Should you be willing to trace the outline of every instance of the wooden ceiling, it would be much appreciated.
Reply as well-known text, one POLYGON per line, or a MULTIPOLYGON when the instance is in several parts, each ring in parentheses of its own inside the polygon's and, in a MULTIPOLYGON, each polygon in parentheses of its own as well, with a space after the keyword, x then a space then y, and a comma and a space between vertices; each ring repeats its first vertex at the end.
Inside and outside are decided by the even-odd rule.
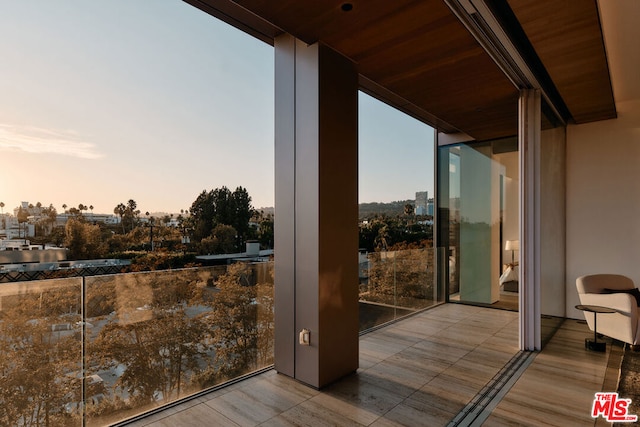
POLYGON ((597 5, 596 0, 575 0, 554 2, 551 8, 547 1, 533 0, 507 0, 510 6, 554 83, 570 112, 575 123, 584 123, 616 117, 615 105, 597 5))
MULTIPOLYGON (((322 42, 355 62, 363 90, 445 132, 465 132, 479 141, 517 134, 517 109, 518 91, 450 10, 443 0, 351 0, 352 10, 344 11, 345 0, 184 0, 270 44, 279 33, 286 32, 308 43, 322 42)), ((560 2, 556 0, 507 0, 574 119, 578 123, 615 117, 615 109, 595 0, 576 0, 560 2), (563 12, 556 17, 555 10, 563 12)))

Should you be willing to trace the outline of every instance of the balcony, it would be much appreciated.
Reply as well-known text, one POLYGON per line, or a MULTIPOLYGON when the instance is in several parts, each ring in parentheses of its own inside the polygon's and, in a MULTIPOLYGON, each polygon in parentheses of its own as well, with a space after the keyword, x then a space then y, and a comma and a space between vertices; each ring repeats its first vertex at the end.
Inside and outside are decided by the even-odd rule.
POLYGON ((271 370, 130 422, 132 426, 215 425, 235 426, 274 425, 367 425, 380 426, 403 425, 470 425, 473 420, 480 426, 485 418, 488 425, 594 425, 591 410, 595 392, 615 390, 621 351, 618 345, 609 345, 606 354, 584 350, 584 337, 591 335, 583 322, 568 319, 564 321, 543 350, 538 353, 518 352, 518 313, 457 304, 444 304, 361 336, 360 342, 360 367, 357 373, 319 391, 271 370))
POLYGON ((34 426, 39 425, 57 426, 108 425, 167 404, 273 363, 273 295, 272 262, 240 263, 228 266, 27 281, 1 284, 0 294, 0 425, 34 426))
POLYGON ((424 311, 416 311, 436 302, 432 281, 420 276, 418 282, 427 282, 421 293, 404 283, 413 270, 432 270, 430 252, 395 253, 383 263, 376 258, 370 261, 360 292, 361 323, 376 324, 410 313, 407 317, 360 335, 359 371, 319 391, 273 371, 273 288, 271 263, 239 264, 233 266, 45 280, 4 284, 0 290, 0 346, 3 378, 0 416, 8 425, 204 425, 303 425, 307 424, 350 425, 479 425, 488 417, 488 425, 521 423, 565 425, 592 424, 591 411, 595 391, 615 391, 622 350, 619 343, 609 344, 607 354, 585 351, 583 338, 591 336, 584 321, 550 318, 549 341, 541 353, 518 351, 518 312, 467 305, 445 303, 424 311), (381 284, 403 282, 392 290, 381 284))
MULTIPOLYGON (((123 422, 241 378, 253 372, 268 369, 273 363, 274 331, 273 262, 240 262, 231 265, 4 283, 0 289, 0 370, 3 377, 0 390, 0 425, 29 426, 33 425, 98 426, 123 422)), ((370 328, 437 303, 434 282, 433 249, 390 252, 362 259, 366 268, 361 277, 360 304, 361 328, 370 328)))

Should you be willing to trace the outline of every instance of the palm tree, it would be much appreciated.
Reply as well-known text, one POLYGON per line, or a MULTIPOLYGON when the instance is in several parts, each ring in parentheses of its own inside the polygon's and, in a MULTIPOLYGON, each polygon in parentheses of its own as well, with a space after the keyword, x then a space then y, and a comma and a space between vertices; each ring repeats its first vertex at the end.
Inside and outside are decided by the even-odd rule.
POLYGON ((114 209, 114 214, 120 216, 120 221, 122 225, 124 235, 125 231, 123 218, 127 208, 123 203, 119 203, 114 209))
POLYGON ((57 218, 57 212, 53 204, 50 204, 47 213, 48 217, 51 224, 51 230, 55 226, 57 218))
MULTIPOLYGON (((19 235, 20 233, 21 224, 25 224, 28 220, 28 218, 29 214, 27 210, 20 207, 18 211, 17 216, 19 226, 18 231, 19 229, 19 235)), ((26 225, 25 228, 24 233, 24 237, 26 240, 26 225)))
POLYGON ((134 199, 129 199, 126 206, 126 213, 130 220, 131 224, 131 230, 134 230, 133 229, 136 224, 139 213, 140 215, 140 210, 137 209, 137 204, 134 199))
POLYGON ((62 206, 63 209, 65 213, 67 213, 66 208, 68 207, 66 203, 65 202, 62 206))
POLYGON ((5 203, 4 202, 0 202, 0 214, 3 215, 3 209, 5 205, 5 203))
POLYGON ((386 251, 387 249, 388 242, 389 238, 389 230, 387 225, 385 223, 378 231, 378 233, 374 240, 374 244, 376 245, 376 248, 382 251, 386 251))

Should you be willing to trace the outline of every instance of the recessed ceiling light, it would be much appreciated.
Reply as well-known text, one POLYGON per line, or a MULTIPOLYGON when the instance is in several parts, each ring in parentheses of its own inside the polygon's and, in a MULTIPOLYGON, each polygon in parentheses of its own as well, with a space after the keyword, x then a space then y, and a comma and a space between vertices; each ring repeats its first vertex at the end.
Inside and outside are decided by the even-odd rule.
POLYGON ((345 3, 341 5, 341 9, 346 12, 351 11, 353 8, 353 4, 351 3, 345 3))

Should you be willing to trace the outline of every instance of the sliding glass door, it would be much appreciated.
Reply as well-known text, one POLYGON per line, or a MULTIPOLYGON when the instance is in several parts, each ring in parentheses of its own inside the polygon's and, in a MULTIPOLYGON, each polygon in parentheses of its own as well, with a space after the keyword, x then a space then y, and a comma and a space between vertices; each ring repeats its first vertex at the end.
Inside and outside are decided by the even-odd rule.
POLYGON ((438 148, 439 166, 439 193, 440 243, 448 253, 448 270, 447 274, 449 301, 487 305, 518 310, 517 254, 518 244, 518 166, 517 143, 515 137, 503 140, 479 143, 467 143, 442 146, 438 148))

